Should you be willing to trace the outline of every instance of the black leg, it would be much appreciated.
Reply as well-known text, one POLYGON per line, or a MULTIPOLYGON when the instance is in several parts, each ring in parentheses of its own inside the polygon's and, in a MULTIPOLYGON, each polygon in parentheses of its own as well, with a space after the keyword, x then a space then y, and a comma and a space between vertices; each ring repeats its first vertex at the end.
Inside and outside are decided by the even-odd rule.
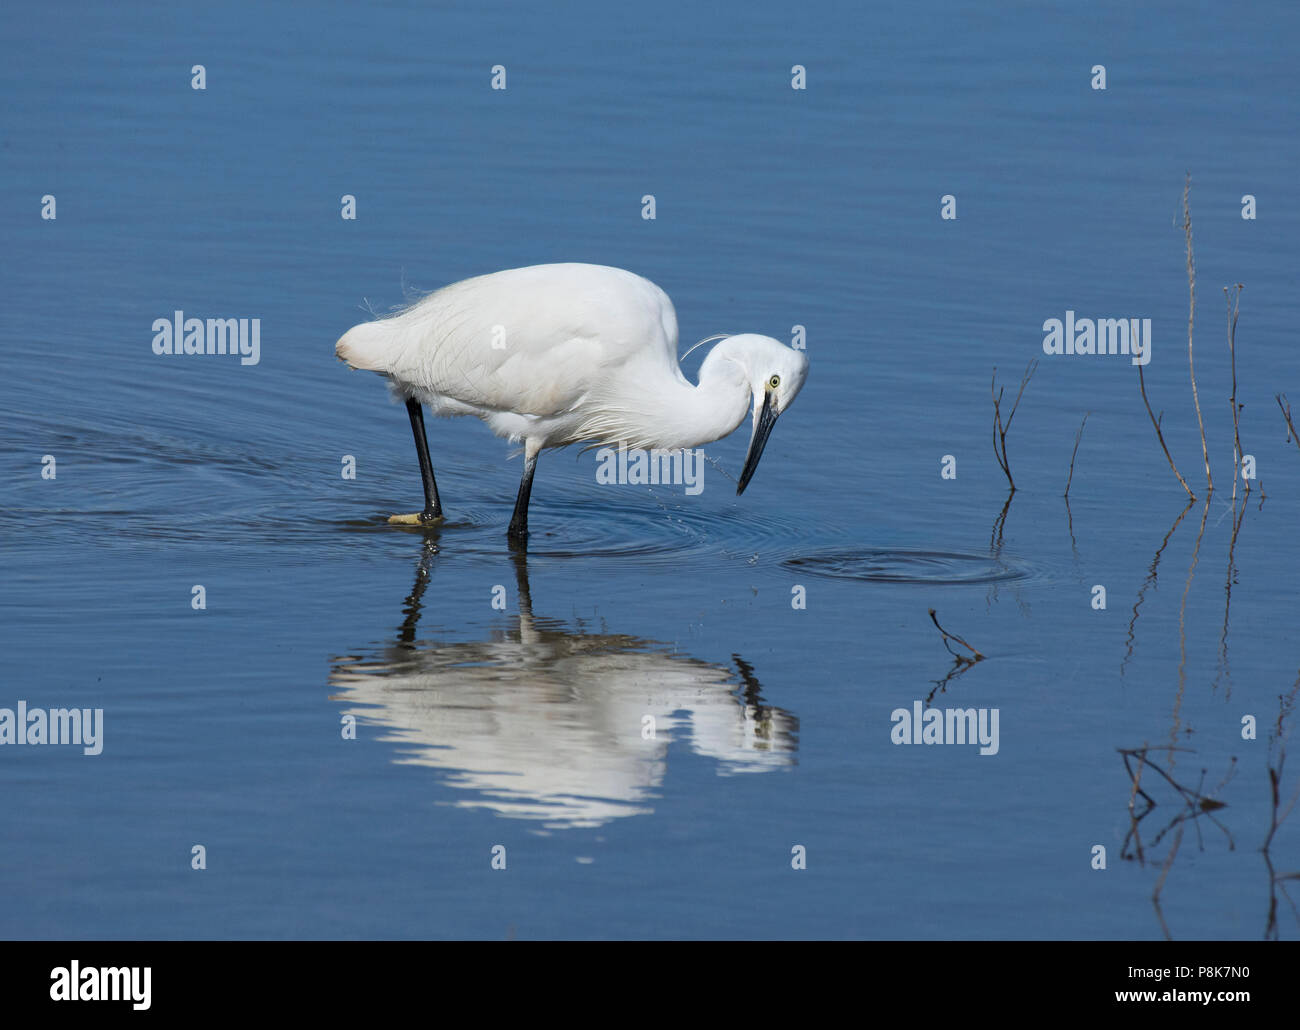
POLYGON ((526 458, 513 516, 509 526, 508 535, 513 541, 523 541, 528 537, 527 523, 527 516, 533 477, 536 465, 536 455, 526 458))
POLYGON ((430 523, 442 518, 442 511, 428 449, 421 404, 418 400, 408 398, 406 405, 418 454, 425 498, 425 506, 420 516, 421 522, 430 523))

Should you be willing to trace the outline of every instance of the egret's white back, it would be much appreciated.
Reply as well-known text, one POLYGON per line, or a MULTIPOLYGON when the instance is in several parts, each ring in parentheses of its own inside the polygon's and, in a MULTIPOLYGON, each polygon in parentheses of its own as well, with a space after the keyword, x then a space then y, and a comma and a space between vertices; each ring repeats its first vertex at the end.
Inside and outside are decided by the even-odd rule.
POLYGON ((337 343, 337 354, 352 366, 389 375, 400 395, 420 397, 436 413, 454 414, 505 411, 534 416, 554 416, 574 409, 588 390, 613 370, 624 370, 631 359, 677 374, 676 352, 678 337, 676 314, 669 297, 652 282, 621 269, 587 264, 552 264, 507 270, 458 282, 438 290, 392 316, 355 326, 337 343), (445 400, 453 402, 469 410, 443 410, 445 400))

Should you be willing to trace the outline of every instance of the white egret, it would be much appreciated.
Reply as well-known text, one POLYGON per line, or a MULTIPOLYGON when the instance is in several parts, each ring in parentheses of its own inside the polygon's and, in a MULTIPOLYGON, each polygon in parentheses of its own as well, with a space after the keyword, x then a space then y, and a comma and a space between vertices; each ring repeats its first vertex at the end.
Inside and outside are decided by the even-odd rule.
POLYGON ((352 367, 381 373, 406 405, 419 458, 426 504, 418 515, 392 516, 390 522, 429 525, 443 517, 424 429, 422 403, 437 415, 476 415, 498 435, 524 446, 525 464, 508 536, 515 540, 526 539, 528 506, 537 457, 542 449, 577 443, 673 451, 707 444, 733 432, 752 408, 753 430, 736 492, 742 493, 753 475, 775 421, 799 393, 807 374, 807 357, 773 338, 754 334, 724 336, 703 360, 696 386, 683 375, 677 359, 678 329, 674 307, 664 291, 644 278, 618 268, 585 264, 549 264, 506 270, 447 285, 396 314, 352 327, 336 344, 336 355, 352 367))

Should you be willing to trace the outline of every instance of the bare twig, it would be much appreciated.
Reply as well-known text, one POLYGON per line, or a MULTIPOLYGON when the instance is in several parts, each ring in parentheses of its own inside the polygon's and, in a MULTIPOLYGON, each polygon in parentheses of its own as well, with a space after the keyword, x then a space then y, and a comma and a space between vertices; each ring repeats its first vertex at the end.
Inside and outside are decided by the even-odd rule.
POLYGON ((1068 478, 1064 494, 1063 496, 1068 500, 1069 493, 1076 458, 1083 430, 1090 412, 1086 412, 1085 415, 1077 432, 1071 459, 1068 478))
POLYGON ((1187 173, 1183 198, 1184 221, 1183 226, 1185 233, 1189 290, 1189 315, 1188 334, 1189 370, 1195 407, 1200 431, 1207 484, 1207 492, 1213 492, 1213 487, 1204 427, 1194 369, 1192 341, 1195 303, 1195 274, 1189 201, 1190 189, 1190 173, 1187 173))
POLYGON ((1170 466, 1192 502, 1197 499, 1176 466, 1163 437, 1161 427, 1162 413, 1160 418, 1156 417, 1150 406, 1145 390, 1143 371, 1143 366, 1138 364, 1141 395, 1156 432, 1158 440, 1170 466))
POLYGON ((1012 492, 1017 490, 1009 468, 1006 446, 1006 437, 1026 386, 1036 370, 1038 363, 1036 359, 1030 362, 1022 379, 1016 398, 1004 423, 1001 411, 1001 402, 1004 391, 996 387, 996 367, 994 371, 991 387, 994 406, 993 441, 995 457, 1007 478, 1012 492))
POLYGON ((972 664, 979 661, 984 660, 985 656, 961 638, 953 634, 948 633, 937 621, 936 610, 932 608, 927 611, 933 623, 942 635, 944 645, 950 653, 962 660, 972 664), (974 657, 968 658, 955 652, 948 643, 948 640, 953 640, 969 650, 974 657))
POLYGON ((1295 426, 1293 422, 1290 408, 1289 401, 1284 393, 1278 393, 1275 397, 1289 430, 1289 434, 1288 439, 1295 441, 1298 447, 1300 447, 1300 433, 1297 433, 1295 426))
POLYGON ((1235 465, 1233 481, 1233 498, 1235 506, 1238 479, 1243 478, 1245 494, 1249 494, 1251 490, 1250 480, 1243 477, 1241 468, 1243 457, 1239 432, 1239 414, 1242 407, 1236 400, 1236 392, 1237 382, 1235 364, 1235 331, 1238 319, 1240 296, 1244 284, 1238 283, 1231 287, 1223 287, 1228 304, 1228 339, 1231 362, 1232 388, 1230 399, 1233 421, 1234 435, 1235 465))

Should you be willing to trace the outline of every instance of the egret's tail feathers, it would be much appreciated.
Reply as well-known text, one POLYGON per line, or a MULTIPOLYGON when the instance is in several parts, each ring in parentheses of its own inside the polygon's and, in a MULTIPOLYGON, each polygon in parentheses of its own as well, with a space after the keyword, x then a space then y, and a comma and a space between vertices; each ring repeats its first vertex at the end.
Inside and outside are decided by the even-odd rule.
POLYGON ((382 373, 389 370, 391 334, 383 329, 381 322, 370 322, 355 326, 336 342, 336 356, 354 369, 369 370, 382 373))

